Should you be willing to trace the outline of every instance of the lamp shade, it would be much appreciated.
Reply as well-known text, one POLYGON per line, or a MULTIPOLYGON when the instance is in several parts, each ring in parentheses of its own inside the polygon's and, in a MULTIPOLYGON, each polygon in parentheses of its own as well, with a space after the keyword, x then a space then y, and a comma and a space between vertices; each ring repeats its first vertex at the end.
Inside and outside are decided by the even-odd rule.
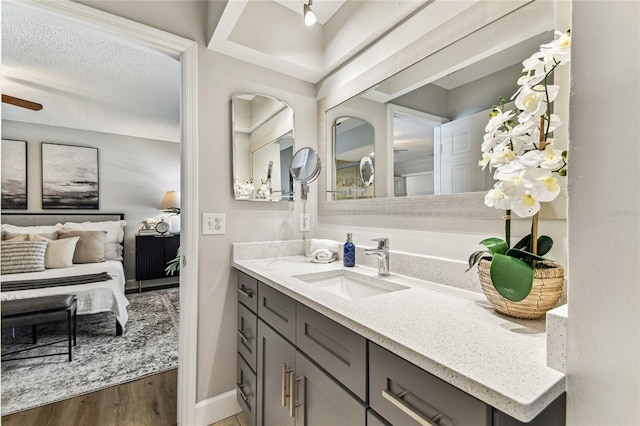
POLYGON ((167 191, 164 196, 157 210, 164 210, 175 207, 180 209, 180 192, 172 190, 173 191, 167 191))

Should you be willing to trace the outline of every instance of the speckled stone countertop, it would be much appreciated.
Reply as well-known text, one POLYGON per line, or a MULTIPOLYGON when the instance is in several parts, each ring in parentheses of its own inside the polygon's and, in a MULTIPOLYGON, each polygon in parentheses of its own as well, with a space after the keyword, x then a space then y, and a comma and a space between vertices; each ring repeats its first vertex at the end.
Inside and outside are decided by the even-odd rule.
MULTIPOLYGON (((330 318, 482 401, 524 422, 530 421, 565 390, 565 375, 546 366, 546 337, 544 320, 531 321, 512 319, 495 313, 482 294, 391 273, 384 281, 404 285, 406 289, 377 295, 354 301, 343 298, 294 277, 303 274, 334 271, 343 268, 341 262, 318 264, 301 255, 272 258, 248 259, 240 255, 234 257, 233 266, 330 318)), ((377 278, 377 270, 358 265, 348 270, 377 278)))

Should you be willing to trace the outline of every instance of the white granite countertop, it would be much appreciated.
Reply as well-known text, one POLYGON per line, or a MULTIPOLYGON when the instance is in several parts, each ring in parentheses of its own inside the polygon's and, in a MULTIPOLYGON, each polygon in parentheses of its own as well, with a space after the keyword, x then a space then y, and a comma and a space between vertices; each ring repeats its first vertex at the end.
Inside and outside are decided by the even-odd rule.
MULTIPOLYGON (((565 390, 565 375, 546 366, 546 337, 544 320, 533 321, 512 319, 496 313, 482 294, 394 274, 382 279, 394 283, 402 284, 410 288, 353 301, 345 299, 292 276, 341 269, 342 263, 317 264, 302 256, 284 257, 233 261, 233 266, 330 318, 482 401, 524 422, 530 421, 565 390)), ((347 269, 377 278, 377 270, 362 266, 347 269)))

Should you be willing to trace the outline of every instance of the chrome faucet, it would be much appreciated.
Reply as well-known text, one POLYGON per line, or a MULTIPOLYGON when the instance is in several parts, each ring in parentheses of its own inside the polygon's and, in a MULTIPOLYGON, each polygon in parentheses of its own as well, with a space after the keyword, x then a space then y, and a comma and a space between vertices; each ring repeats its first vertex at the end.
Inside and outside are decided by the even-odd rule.
POLYGON ((377 241, 377 248, 373 249, 364 249, 365 255, 373 255, 377 256, 378 260, 378 276, 389 276, 389 238, 378 238, 371 241, 377 241))

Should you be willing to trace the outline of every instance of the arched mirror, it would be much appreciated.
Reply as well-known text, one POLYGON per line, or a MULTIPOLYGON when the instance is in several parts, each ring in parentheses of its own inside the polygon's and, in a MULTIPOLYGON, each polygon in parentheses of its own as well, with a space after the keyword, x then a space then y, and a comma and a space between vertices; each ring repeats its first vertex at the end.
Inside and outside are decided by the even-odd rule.
MULTIPOLYGON (((372 172, 370 180, 368 174, 366 180, 362 180, 362 166, 361 159, 368 158, 373 165, 372 159, 375 155, 375 140, 376 136, 374 127, 367 119, 349 115, 345 115, 335 118, 333 128, 334 172, 332 176, 332 189, 328 191, 333 200, 338 200, 362 198, 371 198, 375 196, 375 191, 372 172)), ((355 105, 354 110, 359 108, 355 105)))
POLYGON ((308 192, 308 184, 314 181, 318 176, 321 170, 321 166, 319 157, 314 149, 309 147, 303 147, 294 154, 289 168, 291 177, 301 183, 302 188, 301 195, 301 199, 306 200, 308 192))
POLYGON ((295 140, 294 133, 294 109, 285 102, 270 96, 252 93, 240 93, 232 95, 232 112, 234 196, 236 200, 267 201, 293 201, 293 179, 289 172, 289 166, 293 156, 295 140))

